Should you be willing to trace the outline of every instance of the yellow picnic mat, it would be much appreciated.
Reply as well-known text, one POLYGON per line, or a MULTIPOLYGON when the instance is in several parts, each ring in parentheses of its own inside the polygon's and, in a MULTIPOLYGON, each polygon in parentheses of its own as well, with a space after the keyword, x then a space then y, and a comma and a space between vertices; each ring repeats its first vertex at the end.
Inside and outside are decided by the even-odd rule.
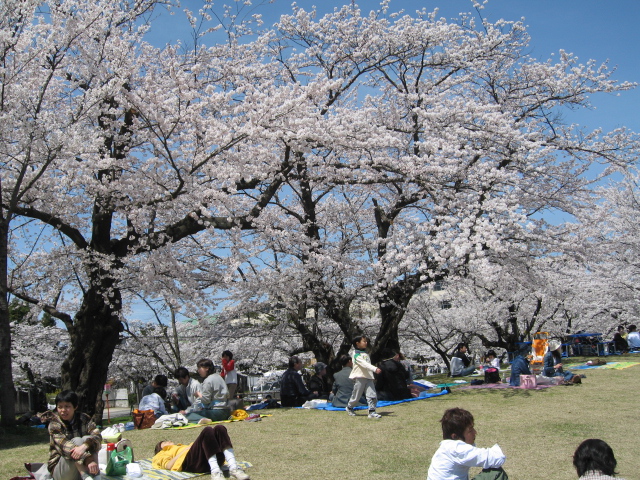
MULTIPOLYGON (((226 420, 216 421, 212 421, 208 423, 190 423, 184 426, 172 427, 165 428, 165 430, 170 429, 172 430, 177 429, 189 429, 196 428, 218 424, 228 423, 242 421, 251 421, 251 419, 228 419, 226 420)), ((271 417, 273 414, 260 414, 259 418, 267 417, 271 417)))
POLYGON ((636 365, 640 365, 640 362, 624 361, 626 362, 608 362, 604 365, 569 365, 567 370, 597 369, 623 369, 631 367, 636 365))

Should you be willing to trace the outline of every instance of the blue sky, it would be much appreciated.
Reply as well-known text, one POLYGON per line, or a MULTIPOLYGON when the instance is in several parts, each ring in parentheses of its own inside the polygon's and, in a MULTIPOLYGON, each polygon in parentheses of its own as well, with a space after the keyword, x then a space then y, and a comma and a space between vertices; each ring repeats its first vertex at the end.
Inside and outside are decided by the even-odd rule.
MULTIPOLYGON (((524 17, 531 39, 529 54, 543 62, 562 49, 578 56, 581 62, 593 59, 602 62, 609 60, 611 67, 617 67, 614 79, 640 83, 640 0, 489 0, 482 12, 483 16, 492 22, 503 18, 507 20, 519 20, 524 17)), ((640 132, 640 116, 637 111, 640 106, 640 88, 617 95, 602 95, 591 99, 597 109, 593 111, 581 111, 573 113, 566 119, 592 128, 601 127, 606 130, 626 125, 633 131, 640 132)), ((429 11, 439 8, 439 16, 451 19, 457 17, 459 13, 473 10, 471 0, 391 0, 390 11, 404 10, 408 15, 424 7, 429 11)), ((177 12, 174 16, 162 15, 159 22, 155 23, 150 38, 155 44, 172 43, 184 35, 183 41, 189 43, 188 30, 180 28, 182 15, 177 12)), ((292 1, 288 0, 276 0, 271 4, 255 9, 264 15, 265 27, 273 24, 280 15, 291 12, 292 1)), ((326 13, 349 2, 349 0, 298 0, 297 5, 309 11, 316 4, 320 13, 326 13)), ((359 0, 358 5, 365 12, 379 7, 379 0, 359 0)), ((182 5, 195 11, 203 4, 202 0, 183 0, 182 5)), ((233 1, 218 2, 214 0, 214 5, 219 6, 233 1)), ((254 6, 261 0, 253 0, 254 6)))

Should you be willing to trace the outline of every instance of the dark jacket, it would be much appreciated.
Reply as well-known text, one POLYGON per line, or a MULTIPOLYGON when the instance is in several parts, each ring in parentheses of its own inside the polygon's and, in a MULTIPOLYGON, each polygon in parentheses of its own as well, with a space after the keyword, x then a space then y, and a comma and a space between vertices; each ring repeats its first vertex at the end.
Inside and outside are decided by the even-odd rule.
POLYGON ((531 373, 526 359, 520 355, 518 355, 512 360, 511 368, 510 385, 515 386, 520 386, 520 375, 530 375, 531 373))
POLYGON ((283 373, 281 380, 281 386, 280 390, 281 396, 281 402, 282 406, 301 406, 311 393, 305 388, 301 375, 293 368, 289 368, 283 373))
POLYGON ((376 374, 376 388, 379 400, 401 400, 411 398, 412 396, 407 384, 410 379, 410 375, 401 363, 392 358, 381 362, 377 365, 381 370, 381 374, 376 374))
POLYGON ((463 362, 464 364, 464 368, 469 367, 470 363, 470 359, 467 355, 467 354, 462 352, 458 350, 454 355, 454 357, 460 358, 463 362))
POLYGON ((308 390, 312 392, 316 392, 317 390, 319 398, 328 398, 330 391, 330 387, 326 377, 320 377, 317 375, 313 375, 309 380, 308 386, 308 390))

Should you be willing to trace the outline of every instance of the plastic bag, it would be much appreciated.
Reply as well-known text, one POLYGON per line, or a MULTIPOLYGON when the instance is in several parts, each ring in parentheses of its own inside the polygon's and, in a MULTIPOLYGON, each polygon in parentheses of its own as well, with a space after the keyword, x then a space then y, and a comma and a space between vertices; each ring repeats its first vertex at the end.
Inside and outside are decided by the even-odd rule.
POLYGON ((122 435, 118 428, 115 426, 111 426, 104 429, 101 434, 103 440, 109 443, 114 443, 120 440, 122 435))
POLYGON ((126 466, 133 461, 133 452, 131 447, 127 446, 121 451, 113 450, 107 459, 107 465, 105 471, 106 475, 126 475, 127 471, 126 466))

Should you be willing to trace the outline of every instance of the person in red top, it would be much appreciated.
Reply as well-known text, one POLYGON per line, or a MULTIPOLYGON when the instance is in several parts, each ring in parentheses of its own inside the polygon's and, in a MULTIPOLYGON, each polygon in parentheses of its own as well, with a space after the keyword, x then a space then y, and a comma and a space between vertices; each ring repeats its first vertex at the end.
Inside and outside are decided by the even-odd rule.
POLYGON ((225 380, 228 389, 229 395, 228 399, 234 399, 237 388, 237 373, 235 369, 235 362, 233 359, 233 354, 230 350, 225 350, 222 354, 222 368, 221 375, 225 380))

